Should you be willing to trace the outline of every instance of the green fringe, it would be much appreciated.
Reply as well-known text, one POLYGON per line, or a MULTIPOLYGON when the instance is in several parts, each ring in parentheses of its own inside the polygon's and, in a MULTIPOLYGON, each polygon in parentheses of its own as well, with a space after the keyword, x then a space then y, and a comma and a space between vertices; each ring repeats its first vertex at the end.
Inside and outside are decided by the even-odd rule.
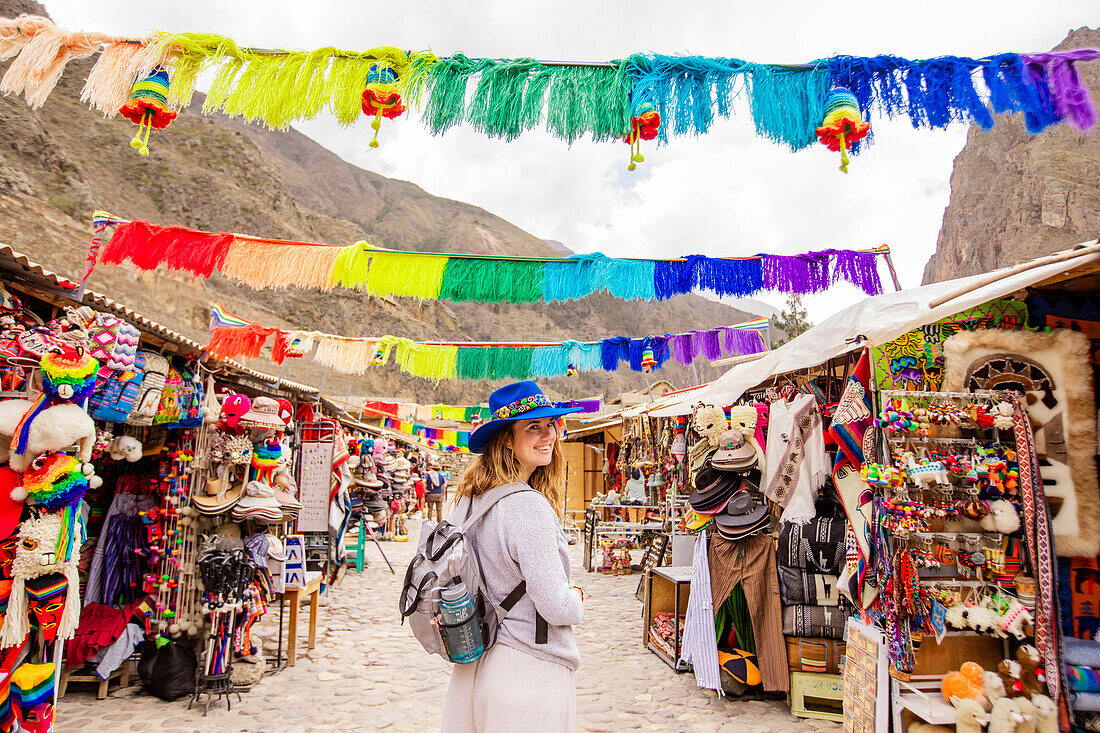
POLYGON ((444 273, 439 298, 455 301, 469 301, 486 303, 507 302, 517 303, 526 302, 539 302, 543 299, 544 263, 535 261, 488 260, 465 258, 449 258, 444 273))
POLYGON ((204 115, 216 111, 263 123, 272 129, 286 129, 293 121, 313 118, 327 107, 343 126, 354 124, 362 115, 361 98, 370 68, 375 65, 393 69, 402 87, 418 73, 422 77, 435 61, 433 53, 407 52, 391 47, 381 47, 358 53, 327 47, 308 52, 258 53, 241 48, 230 38, 213 34, 179 34, 161 37, 156 43, 169 43, 176 47, 178 55, 174 63, 170 99, 175 105, 182 106, 190 102, 198 75, 208 69, 215 69, 215 77, 203 108, 204 115))
POLYGON ((625 136, 630 130, 629 78, 620 64, 602 67, 546 66, 532 59, 502 60, 473 60, 460 54, 439 61, 430 67, 422 84, 429 94, 423 115, 435 135, 464 122, 486 135, 511 140, 538 125, 545 115, 546 129, 557 137, 572 142, 588 133, 596 141, 625 136), (466 102, 468 81, 475 73, 481 76, 467 109, 466 102))
POLYGON ((533 347, 457 347, 456 373, 458 378, 463 380, 478 379, 494 380, 499 379, 525 379, 529 376, 533 347))

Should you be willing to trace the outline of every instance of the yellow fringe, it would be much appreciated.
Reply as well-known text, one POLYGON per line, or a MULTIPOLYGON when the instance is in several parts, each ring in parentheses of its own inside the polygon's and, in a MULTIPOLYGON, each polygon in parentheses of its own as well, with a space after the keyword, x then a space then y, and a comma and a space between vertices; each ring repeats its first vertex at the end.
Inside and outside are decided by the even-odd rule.
POLYGON ((242 239, 236 239, 229 249, 222 270, 224 274, 258 289, 289 286, 330 289, 330 273, 337 258, 346 248, 326 246, 285 244, 242 239))
POLYGON ((443 255, 412 255, 405 253, 382 251, 363 241, 341 249, 333 264, 330 279, 330 286, 340 285, 361 290, 384 297, 391 296, 411 297, 421 299, 435 299, 439 297, 448 257, 443 255))
POLYGON ((396 359, 402 371, 437 382, 443 379, 452 379, 457 377, 457 346, 429 345, 415 344, 403 338, 397 345, 396 359))

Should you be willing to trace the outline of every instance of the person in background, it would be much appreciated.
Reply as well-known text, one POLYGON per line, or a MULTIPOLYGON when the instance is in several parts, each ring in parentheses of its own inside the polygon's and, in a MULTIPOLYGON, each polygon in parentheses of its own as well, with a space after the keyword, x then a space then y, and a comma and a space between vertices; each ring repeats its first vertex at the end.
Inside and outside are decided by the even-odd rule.
POLYGON ((441 521, 443 504, 445 500, 446 479, 440 470, 438 464, 433 464, 425 475, 425 497, 427 510, 424 518, 436 522, 441 521))
POLYGON ((426 477, 423 475, 413 474, 414 487, 416 500, 415 511, 421 513, 421 518, 426 516, 425 498, 426 490, 426 477))
POLYGON ((626 510, 630 522, 635 523, 641 522, 646 510, 638 507, 645 504, 648 499, 648 494, 642 472, 639 468, 632 468, 631 477, 627 482, 624 488, 624 494, 621 500, 624 505, 631 505, 626 510))

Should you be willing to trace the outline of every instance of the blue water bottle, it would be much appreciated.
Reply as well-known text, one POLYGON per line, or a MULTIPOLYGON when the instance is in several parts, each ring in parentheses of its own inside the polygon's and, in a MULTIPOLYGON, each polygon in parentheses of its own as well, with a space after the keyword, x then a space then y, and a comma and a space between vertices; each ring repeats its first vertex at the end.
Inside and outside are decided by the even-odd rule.
POLYGON ((482 632, 474 601, 463 581, 441 589, 440 613, 442 617, 442 634, 450 659, 457 664, 469 664, 480 658, 484 651, 484 646, 482 632))

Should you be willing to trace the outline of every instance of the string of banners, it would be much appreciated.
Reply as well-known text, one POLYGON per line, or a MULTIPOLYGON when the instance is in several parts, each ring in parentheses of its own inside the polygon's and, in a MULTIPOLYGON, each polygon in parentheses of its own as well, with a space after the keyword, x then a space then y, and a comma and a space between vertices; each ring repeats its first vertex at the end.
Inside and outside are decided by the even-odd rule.
POLYGON ((670 358, 687 367, 698 355, 712 361, 725 356, 759 353, 768 349, 769 319, 762 317, 738 324, 675 334, 651 335, 639 338, 617 337, 588 342, 570 341, 551 343, 480 342, 418 342, 394 336, 352 338, 313 331, 281 329, 239 319, 216 304, 211 311, 209 354, 217 359, 258 358, 270 339, 272 360, 281 365, 287 358, 301 358, 312 352, 315 363, 348 374, 362 374, 372 368, 395 362, 403 372, 433 380, 454 379, 463 380, 544 378, 597 370, 616 371, 624 362, 631 370, 648 372, 662 367, 670 358))
POLYGON ((427 442, 430 447, 452 449, 458 452, 468 452, 468 441, 470 432, 431 427, 391 417, 383 417, 381 423, 381 427, 396 432, 417 437, 427 442))
MULTIPOLYGON (((157 226, 144 221, 120 220, 101 210, 92 217, 95 233, 82 282, 86 282, 96 264, 119 265, 127 261, 143 272, 162 266, 206 279, 216 272, 254 287, 350 288, 382 297, 392 296, 474 302, 546 302, 575 300, 601 291, 626 300, 660 300, 695 291, 708 291, 720 296, 747 296, 766 291, 803 294, 821 292, 838 283, 848 282, 869 296, 882 293, 877 259, 890 254, 887 246, 866 250, 824 250, 795 255, 762 254, 745 257, 710 257, 696 254, 674 259, 611 258, 600 253, 548 258, 429 253, 381 249, 364 242, 344 246, 259 238, 239 234, 205 232, 178 226, 157 226), (115 231, 104 245, 103 233, 112 225, 115 231)), ((889 266, 895 286, 898 278, 889 266)))
MULTIPOLYGON (((484 406, 469 406, 438 404, 424 405, 416 403, 407 403, 370 400, 364 403, 363 408, 370 412, 399 419, 426 420, 443 420, 476 424, 489 419, 491 414, 489 408, 484 406)), ((597 397, 589 399, 572 400, 559 403, 560 406, 579 407, 582 412, 589 413, 599 412, 603 401, 597 397)))
POLYGON ((716 119, 731 116, 738 104, 745 105, 758 135, 795 151, 819 142, 840 153, 845 172, 848 150, 856 151, 871 132, 864 115, 906 116, 914 128, 941 129, 952 123, 975 123, 986 131, 994 126, 994 114, 1021 113, 1031 134, 1063 121, 1083 133, 1095 126, 1097 116, 1090 91, 1076 65, 1100 58, 1100 51, 1091 48, 1043 53, 1002 53, 980 58, 949 56, 912 60, 890 55, 867 57, 840 55, 793 64, 763 64, 730 57, 676 56, 636 53, 624 59, 582 63, 544 62, 530 58, 494 59, 380 47, 358 52, 327 47, 310 51, 243 47, 231 38, 210 33, 157 33, 143 38, 66 31, 41 16, 0 19, 0 60, 15 57, 0 81, 0 92, 22 94, 33 108, 43 105, 70 60, 99 54, 82 89, 80 100, 109 117, 121 114, 139 127, 131 146, 147 156, 150 131, 166 128, 192 99, 200 74, 209 73, 213 78, 202 113, 221 113, 281 129, 327 112, 347 127, 366 115, 375 133, 369 145, 376 148, 383 120, 402 118, 410 105, 418 108, 426 126, 436 135, 463 124, 490 137, 511 141, 537 127, 569 143, 587 135, 598 141, 621 140, 630 145, 629 168, 644 160, 640 141, 708 133, 716 119))

